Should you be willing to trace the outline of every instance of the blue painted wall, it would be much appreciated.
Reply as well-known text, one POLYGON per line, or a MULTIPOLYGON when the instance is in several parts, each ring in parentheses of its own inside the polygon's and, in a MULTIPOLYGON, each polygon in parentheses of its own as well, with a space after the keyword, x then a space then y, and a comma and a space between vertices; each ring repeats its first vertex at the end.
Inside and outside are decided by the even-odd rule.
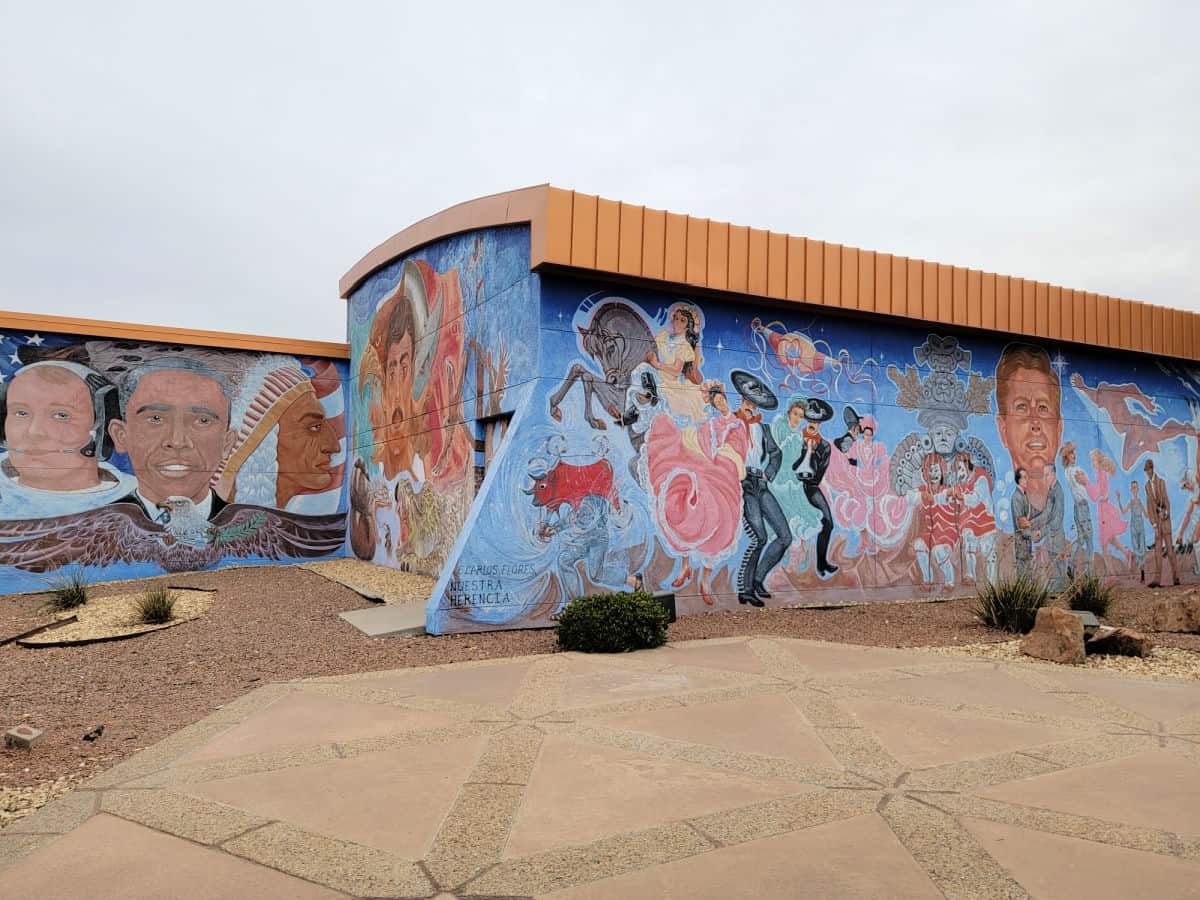
MULTIPOLYGON (((621 589, 638 580, 651 590, 675 590, 682 612, 972 593, 976 582, 1019 569, 1035 571, 1060 584, 1073 571, 1094 571, 1128 584, 1154 576, 1144 463, 1153 461, 1170 505, 1169 533, 1191 543, 1195 517, 1184 523, 1194 493, 1200 381, 1195 370, 1138 356, 1057 344, 1018 344, 982 334, 959 333, 620 287, 599 282, 547 276, 540 283, 540 346, 535 379, 450 555, 427 616, 429 630, 442 632, 551 625, 562 604, 581 593, 621 589), (713 388, 734 413, 747 395, 746 420, 722 412, 713 388), (778 446, 778 463, 761 451, 764 444, 778 446)), ((1177 565, 1184 580, 1196 579, 1194 554, 1185 546, 1177 565)))

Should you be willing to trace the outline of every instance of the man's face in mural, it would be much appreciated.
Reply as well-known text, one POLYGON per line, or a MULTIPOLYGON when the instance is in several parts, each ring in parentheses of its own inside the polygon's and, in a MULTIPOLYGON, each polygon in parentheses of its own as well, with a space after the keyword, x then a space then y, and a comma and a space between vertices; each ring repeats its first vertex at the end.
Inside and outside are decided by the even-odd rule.
POLYGON ((1061 440, 1063 428, 1059 405, 1057 387, 1046 373, 1036 369, 1018 368, 1014 372, 1004 403, 997 416, 997 426, 1001 440, 1010 453, 1014 467, 1024 468, 1036 476, 1041 476, 1047 465, 1053 462, 1061 440))
POLYGON ((40 367, 17 373, 9 387, 4 426, 10 461, 23 485, 44 490, 77 490, 97 485, 99 481, 97 460, 78 451, 90 443, 95 416, 91 390, 79 376, 62 368, 40 367))
POLYGON ((390 424, 398 425, 411 415, 414 377, 413 340, 411 335, 406 333, 388 345, 385 367, 386 378, 384 396, 384 404, 388 411, 390 424))
POLYGON ((198 504, 208 496, 210 479, 235 442, 236 434, 229 427, 229 401, 219 383, 209 377, 189 370, 152 371, 141 379, 126 405, 125 419, 111 422, 110 432, 117 450, 128 455, 142 495, 160 506, 169 496, 187 497, 198 504))
POLYGON ((294 496, 302 491, 320 491, 330 486, 333 476, 331 465, 333 456, 341 447, 332 425, 326 418, 324 409, 312 391, 304 394, 286 410, 279 420, 277 459, 278 470, 277 489, 277 503, 282 507, 294 496))
POLYGON ((943 424, 932 427, 929 432, 933 447, 936 453, 947 455, 952 452, 959 432, 950 425, 943 424))
POLYGON ((421 411, 413 397, 415 376, 414 340, 411 334, 406 332, 388 343, 385 363, 385 384, 382 402, 386 422, 390 427, 383 437, 386 441, 385 464, 385 476, 390 478, 411 468, 414 455, 428 448, 429 438, 415 420, 421 411))

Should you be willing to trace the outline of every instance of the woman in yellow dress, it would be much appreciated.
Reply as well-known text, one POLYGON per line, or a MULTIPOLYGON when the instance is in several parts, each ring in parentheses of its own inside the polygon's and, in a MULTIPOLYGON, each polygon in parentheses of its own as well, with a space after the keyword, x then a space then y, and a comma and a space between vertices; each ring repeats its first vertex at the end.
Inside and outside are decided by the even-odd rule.
POLYGON ((672 413, 683 416, 694 422, 702 420, 705 416, 705 401, 696 387, 702 384, 704 380, 701 369, 703 358, 699 345, 701 332, 700 315, 696 308, 684 303, 677 303, 670 308, 667 327, 657 334, 654 347, 647 351, 646 362, 659 373, 666 402, 672 413))

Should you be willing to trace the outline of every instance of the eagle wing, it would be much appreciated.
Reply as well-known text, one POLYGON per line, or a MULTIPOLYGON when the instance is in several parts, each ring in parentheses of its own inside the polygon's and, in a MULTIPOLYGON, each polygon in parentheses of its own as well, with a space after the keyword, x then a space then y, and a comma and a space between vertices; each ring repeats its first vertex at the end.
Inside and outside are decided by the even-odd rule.
POLYGON ((96 566, 157 560, 164 545, 164 528, 149 519, 137 504, 120 502, 78 514, 33 520, 8 520, 0 522, 0 566, 11 566, 24 571, 42 573, 69 565, 96 566))
POLYGON ((213 520, 210 535, 210 547, 219 547, 221 556, 256 557, 265 559, 310 558, 326 556, 340 551, 346 540, 346 514, 320 515, 300 515, 272 508, 232 503, 223 509, 213 520))

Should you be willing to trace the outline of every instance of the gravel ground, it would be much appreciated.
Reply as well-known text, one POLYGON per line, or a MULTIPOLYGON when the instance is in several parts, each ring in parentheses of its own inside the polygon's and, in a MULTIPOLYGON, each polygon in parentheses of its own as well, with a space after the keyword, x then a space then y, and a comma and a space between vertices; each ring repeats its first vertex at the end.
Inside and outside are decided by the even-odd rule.
MULTIPOLYGON (((32 752, 0 749, 0 814, 55 790, 54 781, 93 775, 265 682, 548 652, 555 650, 553 630, 509 631, 435 638, 425 636, 370 639, 339 618, 336 613, 372 605, 353 591, 301 566, 271 566, 179 575, 150 580, 165 585, 218 589, 208 614, 178 626, 128 640, 74 647, 30 649, 8 644, 0 647, 0 730, 26 722, 47 732, 32 752), (95 743, 83 743, 81 736, 103 722, 106 733, 95 743)), ((879 646, 959 646, 1006 643, 1011 636, 985 628, 974 619, 969 599, 930 603, 880 603, 833 609, 748 609, 684 617, 670 627, 670 640, 688 640, 749 634, 766 634, 879 646)), ((45 596, 0 597, 0 639, 54 619, 45 609, 45 596)), ((1153 600, 1189 589, 1123 591, 1106 622, 1144 628, 1153 600)), ((1154 635, 1159 646, 1200 652, 1200 635, 1154 635)), ((127 583, 97 586, 96 597, 130 593, 127 583)))
MULTIPOLYGON (((1163 680, 1200 680, 1200 653, 1175 648, 1155 647, 1146 658, 1103 655, 1089 655, 1081 668, 1111 672, 1116 674, 1163 680)), ((934 647, 929 649, 946 654, 963 655, 1053 667, 1057 664, 1025 655, 1020 652, 1018 639, 1001 643, 980 644, 957 647, 934 647)))

